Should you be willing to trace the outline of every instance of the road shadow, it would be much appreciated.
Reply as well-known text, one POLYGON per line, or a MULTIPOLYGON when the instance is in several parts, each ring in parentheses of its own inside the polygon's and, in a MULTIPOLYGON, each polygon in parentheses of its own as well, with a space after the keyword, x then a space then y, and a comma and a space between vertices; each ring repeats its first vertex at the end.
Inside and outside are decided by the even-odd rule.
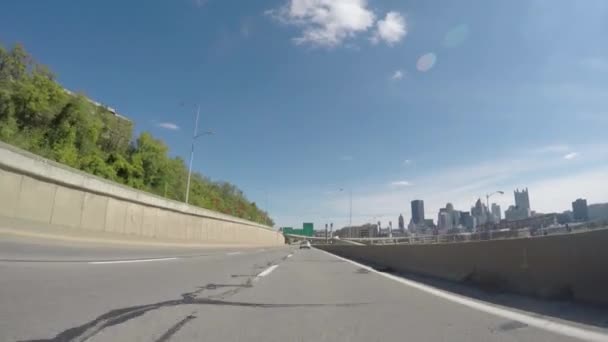
POLYGON ((566 298, 562 299, 545 299, 512 293, 499 287, 486 286, 470 283, 461 283, 418 274, 403 272, 396 272, 389 268, 376 267, 368 264, 370 266, 381 272, 390 274, 437 288, 442 290, 486 302, 532 313, 603 328, 608 328, 608 306, 600 305, 589 303, 581 302, 566 298))

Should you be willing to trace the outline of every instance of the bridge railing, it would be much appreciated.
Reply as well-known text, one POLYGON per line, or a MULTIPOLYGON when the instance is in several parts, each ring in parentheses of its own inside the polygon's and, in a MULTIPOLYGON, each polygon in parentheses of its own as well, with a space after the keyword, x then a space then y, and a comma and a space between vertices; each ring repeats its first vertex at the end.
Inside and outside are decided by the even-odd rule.
POLYGON ((584 226, 551 226, 553 227, 540 228, 536 229, 530 228, 526 228, 514 230, 493 230, 477 232, 466 232, 450 234, 426 234, 422 235, 414 234, 410 234, 406 236, 365 238, 341 238, 341 240, 348 240, 370 245, 407 244, 423 244, 446 243, 508 239, 529 237, 560 234, 569 234, 584 231, 592 230, 584 226))

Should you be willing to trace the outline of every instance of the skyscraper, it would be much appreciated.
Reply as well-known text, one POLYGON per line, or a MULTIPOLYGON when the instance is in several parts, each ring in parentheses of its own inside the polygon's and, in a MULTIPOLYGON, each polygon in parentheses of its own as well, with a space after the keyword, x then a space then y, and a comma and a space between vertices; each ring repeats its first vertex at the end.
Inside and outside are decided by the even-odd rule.
POLYGON ((580 199, 580 198, 573 202, 572 201, 573 217, 575 221, 587 221, 589 218, 588 211, 588 207, 586 199, 580 199))
POLYGON ((425 219, 424 212, 424 201, 422 200, 412 200, 411 203, 412 220, 414 224, 419 225, 423 224, 425 219))
POLYGON ((438 218, 437 223, 438 229, 443 230, 448 230, 452 228, 452 219, 450 213, 448 213, 443 207, 438 214, 438 218))
POLYGON ((475 217, 471 216, 472 215, 468 212, 461 212, 460 220, 460 224, 464 227, 465 227, 469 230, 473 230, 476 226, 475 222, 475 217))
POLYGON ((520 191, 517 188, 514 192, 515 200, 515 204, 516 208, 523 210, 530 209, 530 205, 528 189, 527 187, 525 190, 520 191))
POLYGON ((485 224, 491 220, 491 216, 489 210, 486 206, 486 205, 482 203, 481 199, 478 199, 475 204, 475 206, 471 208, 471 216, 475 218, 475 222, 476 226, 482 225, 485 224))
POLYGON ((440 229, 447 229, 456 228, 460 225, 460 221, 461 211, 455 210, 453 204, 448 202, 444 208, 440 208, 437 224, 440 229), (443 212, 447 214, 445 219, 447 223, 442 223, 444 219, 441 218, 443 212))
POLYGON ((400 213, 398 220, 398 226, 399 230, 401 233, 405 232, 405 228, 404 219, 402 215, 400 213))
POLYGON ((502 218, 501 215, 501 207, 495 203, 492 203, 491 208, 491 212, 495 222, 500 222, 502 218))
POLYGON ((528 189, 527 188, 521 191, 520 192, 517 188, 514 192, 515 202, 515 206, 510 206, 505 212, 505 218, 510 221, 523 219, 531 217, 531 213, 529 197, 528 189))

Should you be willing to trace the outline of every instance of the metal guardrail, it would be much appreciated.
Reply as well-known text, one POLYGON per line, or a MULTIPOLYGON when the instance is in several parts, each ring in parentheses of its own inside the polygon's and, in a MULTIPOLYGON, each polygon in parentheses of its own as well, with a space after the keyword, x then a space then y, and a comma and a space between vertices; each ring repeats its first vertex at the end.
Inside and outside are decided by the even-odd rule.
POLYGON ((562 234, 569 234, 602 228, 589 228, 582 226, 556 226, 552 227, 533 229, 527 228, 515 230, 492 230, 479 232, 448 234, 428 235, 413 235, 394 237, 362 238, 341 238, 341 240, 348 240, 362 243, 368 245, 382 245, 405 244, 426 244, 449 243, 496 240, 505 239, 525 238, 539 236, 562 234))

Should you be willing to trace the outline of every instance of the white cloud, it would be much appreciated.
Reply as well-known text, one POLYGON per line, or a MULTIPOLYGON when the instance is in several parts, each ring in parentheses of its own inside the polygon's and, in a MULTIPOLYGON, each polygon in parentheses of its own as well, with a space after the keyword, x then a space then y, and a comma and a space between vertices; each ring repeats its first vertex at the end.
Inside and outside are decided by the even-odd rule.
POLYGON ((349 155, 343 155, 345 156, 341 156, 340 159, 342 161, 352 161, 353 159, 353 157, 349 155))
POLYGON ((412 183, 408 181, 403 180, 401 181, 395 181, 390 184, 393 186, 402 187, 411 186, 412 184, 412 183))
POLYGON ((376 32, 372 38, 372 42, 376 43, 381 40, 385 42, 390 46, 394 45, 403 39, 407 33, 406 22, 404 18, 400 13, 393 11, 386 13, 385 18, 378 21, 376 26, 377 26, 376 32))
MULTIPOLYGON (((608 201, 608 183, 604 176, 608 174, 607 163, 587 164, 581 157, 567 162, 553 154, 539 155, 531 148, 528 153, 517 152, 495 160, 488 160, 475 164, 465 164, 439 170, 429 169, 428 173, 413 177, 407 181, 413 186, 397 186, 398 182, 389 183, 394 187, 387 189, 373 184, 361 185, 353 190, 353 222, 357 224, 371 221, 371 215, 385 217, 394 221, 401 212, 409 220, 409 202, 414 199, 424 199, 426 217, 435 219, 439 209, 449 201, 459 210, 468 210, 480 196, 485 202, 485 194, 500 190, 505 191, 504 195, 494 195, 490 201, 501 205, 503 211, 514 202, 512 191, 517 188, 529 187, 532 209, 541 212, 560 212, 570 207, 570 202, 579 197, 587 197, 591 203, 608 201)), ((608 144, 574 146, 579 154, 592 155, 597 161, 608 160, 608 144)), ((323 211, 335 214, 343 213, 349 199, 344 195, 320 203, 323 211)))
POLYGON ((568 145, 564 144, 554 144, 550 145, 542 146, 541 147, 533 149, 532 152, 541 154, 550 153, 564 153, 570 151, 570 147, 568 145))
POLYGON ((408 159, 407 159, 403 161, 403 165, 406 166, 412 164, 412 160, 408 159))
POLYGON ((391 80, 399 80, 403 78, 404 77, 404 73, 400 70, 396 70, 391 76, 391 80))
POLYGON ((566 154, 562 157, 567 160, 571 160, 576 158, 580 155, 576 152, 573 152, 566 154))
POLYGON ((158 123, 157 126, 158 127, 170 130, 175 130, 173 131, 179 130, 179 126, 177 124, 169 122, 160 122, 162 123, 158 123))
POLYGON ((293 39, 296 44, 303 44, 307 43, 316 46, 333 47, 339 45, 345 40, 366 31, 373 26, 375 19, 374 13, 367 7, 367 0, 289 0, 286 4, 274 10, 266 11, 267 14, 285 23, 302 27, 301 35, 293 39))

